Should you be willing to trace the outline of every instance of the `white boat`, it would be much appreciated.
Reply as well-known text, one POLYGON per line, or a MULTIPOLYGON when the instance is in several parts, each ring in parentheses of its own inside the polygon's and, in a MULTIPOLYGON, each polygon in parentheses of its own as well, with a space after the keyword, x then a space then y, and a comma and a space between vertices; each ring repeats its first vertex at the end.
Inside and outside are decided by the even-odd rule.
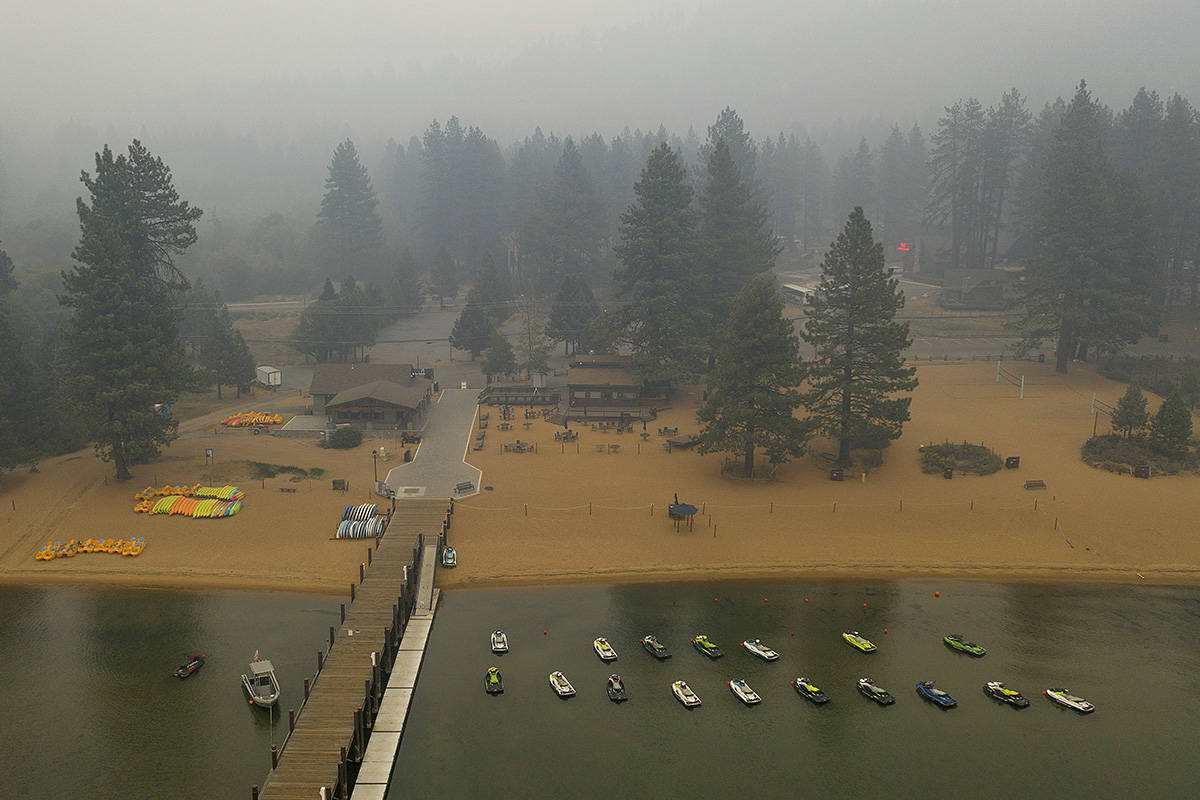
POLYGON ((1049 688, 1044 691, 1044 695, 1053 701, 1082 713, 1089 713, 1095 710, 1093 705, 1085 699, 1074 695, 1066 688, 1049 688))
POLYGON ((593 644, 596 652, 601 659, 605 661, 609 661, 616 660, 618 656, 615 650, 609 644, 606 638, 600 637, 595 639, 593 644))
POLYGON ((757 704, 762 701, 760 697, 743 679, 734 679, 728 682, 730 687, 735 695, 747 705, 752 705, 757 704))
POLYGON ((497 630, 491 633, 491 649, 493 653, 504 653, 509 651, 507 636, 502 630, 497 630))
POLYGON ((279 696, 280 690, 278 682, 275 676, 272 663, 267 660, 259 660, 256 652, 255 659, 249 663, 249 673, 241 676, 243 686, 249 696, 250 703, 257 706, 270 708, 274 706, 279 696))
POLYGON ((561 671, 556 671, 549 674, 549 684, 560 697, 566 697, 574 695, 576 693, 574 688, 561 671))
POLYGON ((759 639, 753 640, 744 640, 741 645, 749 652, 767 661, 773 661, 779 658, 778 653, 764 644, 759 639))
POLYGON ((676 681, 671 684, 672 691, 682 704, 687 707, 695 707, 701 705, 701 700, 691 689, 685 681, 676 681))

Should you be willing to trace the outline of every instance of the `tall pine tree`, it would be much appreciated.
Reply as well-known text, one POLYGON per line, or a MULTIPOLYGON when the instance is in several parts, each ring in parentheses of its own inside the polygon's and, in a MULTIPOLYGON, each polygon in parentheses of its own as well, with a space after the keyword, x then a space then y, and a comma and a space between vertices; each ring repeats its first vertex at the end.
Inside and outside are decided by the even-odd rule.
POLYGON ((62 276, 65 292, 59 302, 74 310, 61 335, 69 375, 64 386, 72 411, 85 421, 99 458, 114 463, 117 480, 130 479, 129 467, 158 456, 160 448, 174 439, 178 422, 155 413, 154 404, 171 402, 193 382, 176 329, 174 306, 177 293, 187 288, 187 282, 174 267, 173 258, 196 241, 195 221, 203 213, 178 197, 169 168, 135 139, 126 153, 116 157, 108 147, 95 156, 96 174, 81 173, 90 197, 76 200, 82 235, 72 255, 76 265, 62 276))
POLYGON ((316 231, 323 271, 338 276, 353 274, 373 278, 380 277, 382 262, 382 225, 376 210, 378 203, 368 172, 361 163, 353 142, 348 139, 337 146, 329 166, 316 231))
POLYGON ((725 140, 720 139, 708 157, 705 184, 699 198, 700 217, 698 265, 701 273, 695 289, 708 319, 710 353, 715 353, 718 345, 718 329, 728 317, 734 296, 755 276, 771 271, 782 248, 768 227, 766 210, 752 197, 750 188, 740 174, 725 140))
POLYGON ((635 201, 621 217, 621 241, 614 250, 621 262, 615 273, 620 294, 629 300, 621 312, 621 327, 633 350, 633 364, 639 379, 650 381, 675 382, 693 379, 703 371, 706 339, 701 314, 695 304, 696 213, 691 206, 693 193, 686 179, 685 166, 667 143, 661 143, 652 150, 635 189, 635 201))
POLYGON ((824 433, 839 441, 838 464, 849 465, 852 446, 881 447, 900 436, 903 423, 908 420, 911 397, 898 395, 916 388, 915 368, 907 366, 900 352, 909 345, 908 324, 893 319, 905 302, 897 280, 884 271, 883 244, 875 242, 861 206, 853 210, 844 228, 825 255, 820 281, 802 337, 814 347, 814 355, 806 369, 808 388, 803 397, 806 408, 824 433))
POLYGON ((729 452, 742 456, 744 476, 753 476, 755 449, 762 446, 773 464, 786 462, 790 457, 801 456, 813 428, 809 422, 794 417, 802 399, 797 389, 804 378, 798 350, 799 342, 790 323, 783 316, 783 301, 773 281, 760 274, 749 281, 734 299, 731 313, 721 328, 717 364, 709 379, 709 400, 699 411, 699 418, 704 425, 700 437, 700 452, 729 452))

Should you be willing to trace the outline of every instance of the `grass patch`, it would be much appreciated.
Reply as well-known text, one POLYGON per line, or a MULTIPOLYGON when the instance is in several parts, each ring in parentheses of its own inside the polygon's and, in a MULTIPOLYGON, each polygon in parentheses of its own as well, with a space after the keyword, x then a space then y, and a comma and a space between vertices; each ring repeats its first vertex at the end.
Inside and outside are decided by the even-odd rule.
POLYGON ((272 478, 284 473, 294 474, 299 479, 310 477, 318 478, 324 474, 324 470, 319 468, 310 470, 290 465, 280 465, 254 461, 250 461, 249 464, 252 477, 257 479, 272 478))
POLYGON ((920 448, 922 472, 929 474, 940 474, 947 468, 951 468, 958 472, 980 475, 987 475, 999 471, 1002 466, 1002 459, 992 450, 982 445, 966 443, 959 444, 947 442, 942 444, 932 445, 925 445, 920 448))
POLYGON ((1194 441, 1185 453, 1172 453, 1164 451, 1152 441, 1142 437, 1123 437, 1117 434, 1109 434, 1091 438, 1081 447, 1081 459, 1092 467, 1122 474, 1132 474, 1136 465, 1150 465, 1151 476, 1165 474, 1171 475, 1197 470, 1200 466, 1200 461, 1194 441))

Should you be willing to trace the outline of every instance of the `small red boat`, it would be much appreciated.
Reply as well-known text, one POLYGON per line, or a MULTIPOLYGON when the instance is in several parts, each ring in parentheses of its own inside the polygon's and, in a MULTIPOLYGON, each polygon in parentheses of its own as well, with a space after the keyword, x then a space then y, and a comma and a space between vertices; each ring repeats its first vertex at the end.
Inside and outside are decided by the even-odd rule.
POLYGON ((173 674, 181 679, 189 677, 191 675, 204 665, 206 658, 206 654, 189 654, 186 662, 177 667, 173 674))

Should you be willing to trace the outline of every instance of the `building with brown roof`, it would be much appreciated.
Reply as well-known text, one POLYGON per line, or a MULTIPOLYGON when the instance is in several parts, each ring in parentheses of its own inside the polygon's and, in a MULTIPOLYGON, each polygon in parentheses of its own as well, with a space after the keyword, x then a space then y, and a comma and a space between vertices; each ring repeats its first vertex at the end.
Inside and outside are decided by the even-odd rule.
POLYGON ((434 382, 407 364, 323 364, 315 366, 309 392, 312 397, 314 415, 324 415, 332 424, 347 423, 366 428, 408 428, 424 413, 431 399, 434 382))

